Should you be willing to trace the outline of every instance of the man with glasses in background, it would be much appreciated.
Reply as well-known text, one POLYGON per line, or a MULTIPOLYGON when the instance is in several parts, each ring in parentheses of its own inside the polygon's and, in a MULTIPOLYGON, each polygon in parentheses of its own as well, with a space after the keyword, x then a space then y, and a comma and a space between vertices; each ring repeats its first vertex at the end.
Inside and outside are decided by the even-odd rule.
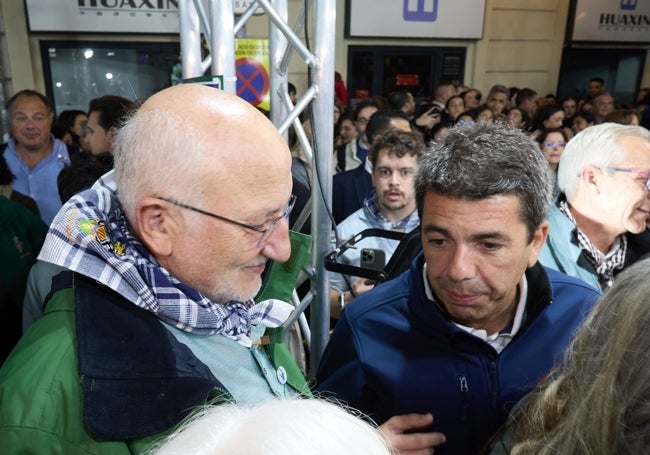
MULTIPOLYGON (((65 204, 54 220, 39 258, 70 270, 55 277, 44 315, 29 328, 0 370, 0 445, 5 453, 105 454, 144 453, 156 441, 170 433, 195 407, 232 401, 244 405, 301 393, 309 395, 306 381, 284 345, 265 335, 265 329, 280 326, 294 308, 277 300, 254 301, 262 285, 262 276, 269 260, 286 262, 292 254, 286 219, 293 206, 290 151, 273 124, 256 109, 236 96, 202 85, 177 85, 151 96, 118 133, 114 143, 115 169, 65 204)), ((411 435, 396 434, 423 426, 423 416, 396 416, 382 432, 399 451, 406 444, 428 447, 441 442, 439 434, 411 435)))
POLYGON ((549 235, 539 257, 542 264, 583 280, 598 289, 604 290, 610 287, 615 276, 622 270, 650 251, 650 233, 645 226, 650 214, 650 132, 642 127, 606 123, 587 128, 568 142, 560 159, 558 173, 558 185, 561 192, 557 203, 551 210, 548 217, 550 224, 549 235))

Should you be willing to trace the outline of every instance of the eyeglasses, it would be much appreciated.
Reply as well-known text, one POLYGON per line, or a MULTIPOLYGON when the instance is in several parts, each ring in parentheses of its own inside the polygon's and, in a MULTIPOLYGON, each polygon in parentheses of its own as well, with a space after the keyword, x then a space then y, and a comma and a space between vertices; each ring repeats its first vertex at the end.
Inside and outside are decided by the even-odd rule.
POLYGON ((650 171, 637 170, 628 168, 607 167, 604 169, 608 169, 615 172, 622 172, 636 174, 640 178, 645 180, 645 185, 646 189, 650 190, 650 171))
POLYGON ((243 228, 257 232, 262 234, 257 244, 257 248, 264 244, 279 221, 288 218, 296 202, 296 196, 292 194, 281 216, 278 217, 272 220, 265 226, 254 226, 203 210, 170 198, 160 197, 157 198, 174 205, 200 213, 243 228))
POLYGON ((554 142, 550 141, 543 144, 547 147, 553 147, 557 146, 560 147, 564 147, 566 146, 566 142, 554 142))
POLYGON ((462 120, 462 119, 458 121, 457 124, 461 126, 471 126, 475 124, 476 123, 472 120, 462 120))
POLYGON ((368 123, 370 119, 368 118, 362 117, 358 117, 356 121, 361 124, 366 124, 368 123))

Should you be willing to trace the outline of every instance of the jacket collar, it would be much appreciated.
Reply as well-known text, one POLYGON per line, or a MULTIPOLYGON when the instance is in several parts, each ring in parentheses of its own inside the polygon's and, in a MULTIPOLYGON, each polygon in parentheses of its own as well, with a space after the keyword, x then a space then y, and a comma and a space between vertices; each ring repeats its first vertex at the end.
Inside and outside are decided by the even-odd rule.
MULTIPOLYGON (((525 273, 528 284, 528 291, 526 301, 526 308, 519 333, 525 331, 548 305, 552 304, 552 291, 549 277, 544 267, 538 262, 533 266, 527 269, 525 273)), ((433 305, 427 300, 425 295, 422 268, 425 261, 421 252, 411 264, 410 275, 415 284, 415 289, 418 289, 422 301, 412 308, 419 313, 425 311, 427 315, 422 314, 421 321, 438 321, 451 336, 459 336, 464 337, 468 334, 451 321, 448 314, 442 306, 438 304, 433 305), (438 316, 431 317, 432 312, 438 316)))

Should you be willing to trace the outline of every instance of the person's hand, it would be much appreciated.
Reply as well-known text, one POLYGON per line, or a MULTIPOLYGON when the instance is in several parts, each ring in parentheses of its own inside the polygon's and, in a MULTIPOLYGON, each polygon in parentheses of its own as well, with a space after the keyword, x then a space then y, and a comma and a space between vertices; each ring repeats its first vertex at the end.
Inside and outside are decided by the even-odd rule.
POLYGON ((415 120, 415 124, 428 130, 432 128, 441 121, 440 113, 439 109, 435 106, 434 106, 419 117, 415 120))
POLYGON ((434 448, 444 443, 446 439, 442 433, 435 432, 415 433, 410 431, 430 426, 433 421, 433 414, 407 414, 392 417, 379 427, 380 432, 392 449, 401 455, 429 455, 434 453, 434 448))
POLYGON ((353 293, 357 297, 373 288, 375 283, 374 282, 365 278, 355 278, 351 284, 353 293))

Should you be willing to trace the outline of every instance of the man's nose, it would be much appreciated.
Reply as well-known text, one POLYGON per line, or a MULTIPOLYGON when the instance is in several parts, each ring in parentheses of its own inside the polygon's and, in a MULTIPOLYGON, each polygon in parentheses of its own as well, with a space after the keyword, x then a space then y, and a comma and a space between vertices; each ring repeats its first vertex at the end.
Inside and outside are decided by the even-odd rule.
POLYGON ((469 278, 472 278, 474 271, 474 265, 471 253, 466 247, 460 246, 456 246, 451 254, 451 256, 447 265, 447 276, 454 281, 462 281, 469 278))
POLYGON ((270 259, 280 262, 285 262, 289 259, 291 252, 291 246, 289 236, 289 230, 288 221, 286 218, 282 218, 273 229, 261 250, 262 255, 270 259))

